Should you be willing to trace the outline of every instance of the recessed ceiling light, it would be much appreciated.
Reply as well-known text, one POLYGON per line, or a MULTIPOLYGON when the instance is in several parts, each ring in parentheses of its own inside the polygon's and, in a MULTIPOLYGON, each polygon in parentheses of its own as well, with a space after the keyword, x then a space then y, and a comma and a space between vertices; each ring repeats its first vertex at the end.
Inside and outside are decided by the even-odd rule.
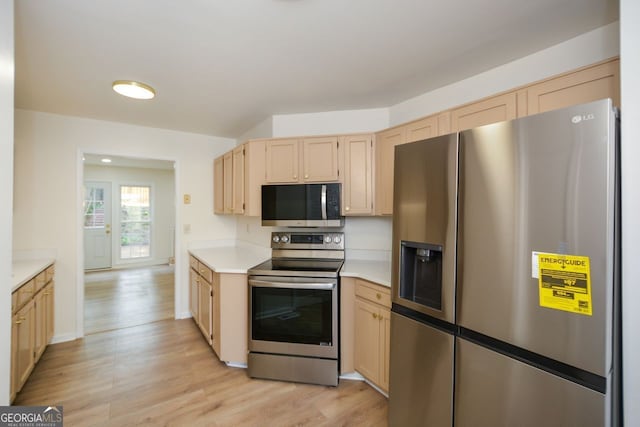
POLYGON ((146 84, 139 82, 127 80, 118 80, 113 82, 112 86, 115 91, 120 94, 131 98, 140 99, 152 99, 155 95, 155 90, 150 86, 146 84))
POLYGON ((106 163, 110 163, 113 161, 109 158, 103 158, 102 157, 101 162, 106 163))

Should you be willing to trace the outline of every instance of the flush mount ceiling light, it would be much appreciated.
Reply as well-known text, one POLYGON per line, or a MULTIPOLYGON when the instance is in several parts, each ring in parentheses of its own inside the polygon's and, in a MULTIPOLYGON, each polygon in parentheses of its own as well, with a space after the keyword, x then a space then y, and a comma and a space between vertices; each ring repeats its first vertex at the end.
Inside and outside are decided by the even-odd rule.
POLYGON ((139 82, 127 80, 118 80, 113 82, 112 86, 115 91, 120 94, 127 97, 138 99, 152 99, 155 95, 155 90, 150 86, 146 84, 139 82))
POLYGON ((110 163, 113 161, 109 158, 103 158, 102 157, 101 162, 106 163, 110 163))

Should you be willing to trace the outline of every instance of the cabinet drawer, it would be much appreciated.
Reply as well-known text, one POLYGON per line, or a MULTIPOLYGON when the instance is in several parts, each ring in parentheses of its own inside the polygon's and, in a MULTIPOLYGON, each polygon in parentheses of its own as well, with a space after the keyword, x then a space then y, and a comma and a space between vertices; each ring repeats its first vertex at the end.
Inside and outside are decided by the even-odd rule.
POLYGON ((191 256, 189 257, 190 267, 196 271, 198 271, 199 266, 199 262, 198 261, 195 257, 191 256))
POLYGON ((356 285, 355 290, 356 296, 370 301, 381 305, 385 307, 390 308, 391 306, 390 291, 388 288, 365 281, 360 279, 356 279, 356 285))
POLYGON ((205 264, 204 264, 200 262, 198 264, 198 271, 199 273, 207 282, 212 283, 213 274, 212 270, 208 268, 205 264))
POLYGON ((35 279, 33 279, 28 282, 22 286, 16 291, 17 295, 17 302, 16 309, 19 309, 27 303, 32 298, 35 291, 35 279))
POLYGON ((11 311, 13 315, 17 310, 17 303, 18 295, 17 291, 16 291, 12 293, 12 300, 11 305, 12 309, 11 311))
POLYGON ((43 288, 47 281, 46 278, 46 271, 41 271, 35 278, 35 292, 37 292, 41 289, 43 288))
POLYGON ((53 279, 55 272, 55 267, 54 265, 50 265, 45 271, 45 276, 46 283, 47 283, 53 279))

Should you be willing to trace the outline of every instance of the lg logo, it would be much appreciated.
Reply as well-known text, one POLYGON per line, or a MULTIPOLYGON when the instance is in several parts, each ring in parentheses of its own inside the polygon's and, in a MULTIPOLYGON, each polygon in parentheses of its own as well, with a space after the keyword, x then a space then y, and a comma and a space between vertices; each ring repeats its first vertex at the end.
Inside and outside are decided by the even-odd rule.
POLYGON ((577 124, 583 121, 593 120, 595 117, 595 115, 593 114, 587 114, 583 115, 579 115, 573 116, 571 120, 573 122, 571 123, 577 124))

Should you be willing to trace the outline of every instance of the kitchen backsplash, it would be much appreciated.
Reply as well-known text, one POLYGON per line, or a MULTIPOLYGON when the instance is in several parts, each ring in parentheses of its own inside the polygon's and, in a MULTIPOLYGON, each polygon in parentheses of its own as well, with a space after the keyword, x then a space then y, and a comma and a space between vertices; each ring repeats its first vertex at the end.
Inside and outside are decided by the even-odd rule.
MULTIPOLYGON (((391 251, 392 217, 346 217, 343 229, 345 236, 345 247, 348 257, 350 252, 357 258, 362 258, 366 256, 366 251, 379 252, 383 254, 391 251)), ((275 230, 282 230, 283 228, 261 226, 260 218, 256 217, 247 217, 237 216, 237 239, 243 241, 260 246, 266 247, 270 247, 270 240, 271 232, 275 230)), ((302 230, 318 231, 322 229, 311 228, 302 230)))

